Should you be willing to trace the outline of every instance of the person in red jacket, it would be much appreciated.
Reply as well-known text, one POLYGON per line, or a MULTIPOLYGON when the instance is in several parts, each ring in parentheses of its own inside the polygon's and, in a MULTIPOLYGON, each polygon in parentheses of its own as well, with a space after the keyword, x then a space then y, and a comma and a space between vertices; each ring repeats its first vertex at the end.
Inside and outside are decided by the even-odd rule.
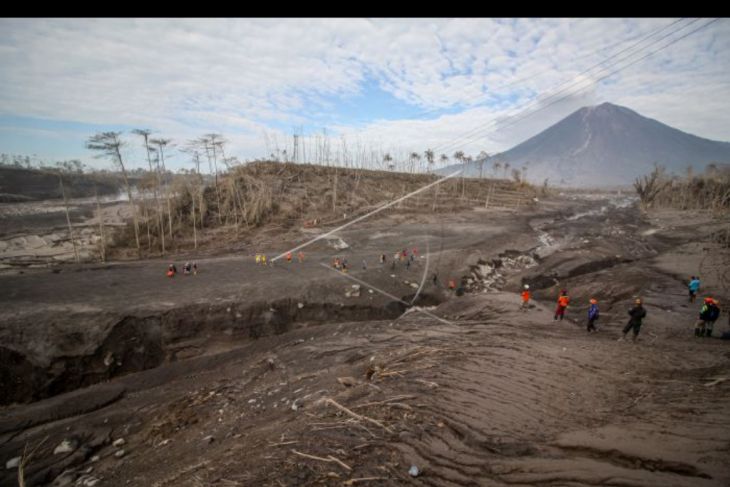
POLYGON ((530 297, 529 285, 525 284, 523 290, 521 294, 522 302, 521 306, 521 310, 525 311, 530 308, 529 307, 529 302, 531 295, 530 297))
POLYGON ((562 321, 564 317, 565 311, 569 304, 569 298, 566 290, 562 290, 557 302, 557 306, 554 317, 554 320, 558 320, 558 318, 562 321))

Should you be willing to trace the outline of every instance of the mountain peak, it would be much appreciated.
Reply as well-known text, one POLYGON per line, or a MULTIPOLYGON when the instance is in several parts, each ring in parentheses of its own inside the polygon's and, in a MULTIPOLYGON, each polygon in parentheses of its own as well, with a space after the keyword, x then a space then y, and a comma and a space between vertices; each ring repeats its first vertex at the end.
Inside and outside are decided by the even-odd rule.
POLYGON ((655 162, 665 167, 669 172, 684 173, 689 165, 701 172, 710 162, 721 163, 730 162, 730 143, 710 140, 686 133, 655 120, 644 116, 626 107, 605 102, 598 105, 583 107, 531 138, 500 154, 500 161, 509 162, 512 167, 527 167, 527 179, 538 182, 548 178, 551 183, 601 185, 630 184, 635 178, 650 172, 655 162))

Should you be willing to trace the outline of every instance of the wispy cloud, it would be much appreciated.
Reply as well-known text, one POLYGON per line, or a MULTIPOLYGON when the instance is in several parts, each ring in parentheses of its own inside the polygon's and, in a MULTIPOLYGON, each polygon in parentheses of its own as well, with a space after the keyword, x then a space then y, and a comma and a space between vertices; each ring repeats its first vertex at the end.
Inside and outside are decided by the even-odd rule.
MULTIPOLYGON (((475 137, 462 139, 460 151, 503 151, 584 105, 606 101, 624 105, 676 127, 711 139, 730 140, 730 26, 725 18, 601 82, 589 79, 537 114, 495 133, 491 121, 514 113, 516 108, 532 102, 540 106, 538 97, 631 45, 656 29, 671 25, 677 19, 234 19, 2 19, 0 23, 0 115, 37 119, 38 130, 49 130, 43 119, 100 126, 147 127, 181 141, 211 131, 223 132, 232 143, 231 152, 245 158, 266 154, 265 132, 284 141, 288 127, 301 127, 310 132, 327 127, 333 135, 350 137, 378 147, 397 147, 404 151, 456 146, 464 134, 475 131, 475 137)), ((12 131, 6 125, 0 138, 0 152, 12 131)), ((666 30, 671 31, 690 21, 682 21, 666 30)), ((27 144, 37 143, 37 131, 27 144)))

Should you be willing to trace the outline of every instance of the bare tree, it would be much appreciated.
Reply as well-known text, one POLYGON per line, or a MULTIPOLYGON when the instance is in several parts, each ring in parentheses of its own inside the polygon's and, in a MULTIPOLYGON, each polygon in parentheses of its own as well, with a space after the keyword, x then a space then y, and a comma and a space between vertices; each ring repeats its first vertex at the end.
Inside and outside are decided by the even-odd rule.
POLYGON ((87 148, 98 153, 95 157, 109 157, 116 166, 121 170, 130 205, 132 211, 136 246, 140 251, 139 228, 136 205, 132 193, 127 173, 120 150, 123 145, 123 141, 119 137, 122 132, 100 132, 95 135, 90 137, 86 144, 87 148))
MULTIPOLYGON (((463 187, 464 173, 464 166, 463 168, 464 159, 465 155, 463 151, 458 151, 453 154, 453 158, 457 160, 458 162, 462 164, 462 173, 461 175, 462 185, 463 187)), ((458 186, 454 186, 454 194, 456 195, 458 191, 458 186)))
POLYGON ((430 172, 434 163, 435 157, 434 151, 433 150, 429 148, 424 153, 428 166, 428 172, 430 172))
MULTIPOLYGON (((222 223, 220 192, 218 181, 217 156, 217 152, 216 147, 222 138, 220 134, 213 133, 205 135, 199 139, 199 143, 201 144, 205 151, 206 156, 208 160, 211 171, 215 175, 214 182, 218 212, 219 223, 222 223)), ((279 153, 278 144, 275 133, 274 136, 274 143, 276 147, 277 154, 279 153)), ((276 159, 279 159, 278 154, 276 159)))
POLYGON ((383 161, 386 165, 386 166, 390 171, 394 170, 393 157, 388 153, 386 153, 383 157, 383 161))
POLYGON ((63 171, 64 163, 56 163, 59 168, 56 173, 59 180, 60 188, 64 204, 65 211, 69 235, 69 237, 72 243, 74 254, 75 260, 78 264, 80 260, 75 239, 72 229, 69 212, 68 202, 63 181, 63 171))
POLYGON ((161 244, 161 252, 163 256, 165 253, 165 236, 163 218, 163 214, 158 194, 161 189, 161 181, 159 169, 159 165, 155 170, 153 167, 150 155, 153 149, 151 149, 149 144, 150 142, 149 138, 151 131, 147 129, 135 129, 131 132, 142 137, 143 137, 146 155, 150 172, 155 175, 156 185, 153 185, 153 193, 156 209, 157 207, 157 223, 161 244))
POLYGON ((664 179, 664 168, 655 164, 654 168, 651 173, 635 180, 634 187, 640 198, 642 206, 646 208, 650 207, 652 203, 662 190, 672 183, 664 179))
POLYGON ((479 178, 481 179, 483 176, 483 167, 486 161, 489 157, 488 153, 484 151, 481 151, 477 157, 477 158, 479 165, 479 178))
POLYGON ((412 152, 409 157, 410 168, 410 172, 415 172, 415 168, 417 163, 421 160, 421 156, 420 154, 416 152, 412 152))
POLYGON ((465 180, 466 169, 471 162, 472 162, 472 157, 470 156, 464 156, 462 160, 463 160, 463 164, 464 168, 462 172, 462 199, 466 198, 465 197, 465 184, 466 178, 465 180))
POLYGON ((441 153, 440 158, 439 157, 441 164, 445 165, 449 160, 449 156, 445 154, 441 153))
MULTIPOLYGON (((149 140, 151 143, 157 146, 157 151, 159 156, 158 167, 158 173, 162 173, 166 172, 165 159, 165 148, 171 143, 171 139, 159 138, 149 140)), ((171 241, 173 237, 171 207, 169 184, 165 191, 165 197, 167 205, 168 218, 169 234, 171 241)), ((161 185, 161 178, 160 183, 161 185)))

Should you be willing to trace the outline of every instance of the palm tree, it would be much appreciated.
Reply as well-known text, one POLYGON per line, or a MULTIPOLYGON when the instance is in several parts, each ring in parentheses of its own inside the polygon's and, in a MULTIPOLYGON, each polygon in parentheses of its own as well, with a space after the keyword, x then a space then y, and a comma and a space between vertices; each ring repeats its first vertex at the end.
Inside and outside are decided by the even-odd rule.
POLYGON ((392 163, 393 158, 392 157, 389 153, 386 153, 383 157, 383 161, 386 166, 389 170, 393 170, 394 169, 394 165, 392 163))
POLYGON ((487 152, 483 151, 481 151, 477 157, 477 159, 479 163, 480 172, 479 173, 479 177, 481 180, 483 173, 483 167, 486 160, 489 156, 487 152))
POLYGON ((428 171, 430 172, 432 165, 433 167, 434 161, 434 151, 431 149, 427 149, 424 153, 424 155, 427 161, 428 165, 428 171))
POLYGON ((412 169, 415 167, 415 163, 416 163, 421 160, 421 156, 420 154, 416 152, 412 152, 409 157, 409 159, 411 163, 411 172, 416 172, 412 169))
MULTIPOLYGON (((454 153, 453 157, 458 161, 463 164, 464 160, 464 152, 462 151, 458 151, 454 153)), ((463 187, 464 173, 464 169, 462 166, 462 172, 461 177, 462 181, 462 185, 463 187)), ((458 191, 458 186, 455 187, 455 192, 458 191)))
POLYGON ((440 157, 440 162, 445 165, 449 160, 449 156, 445 154, 441 154, 440 157))

